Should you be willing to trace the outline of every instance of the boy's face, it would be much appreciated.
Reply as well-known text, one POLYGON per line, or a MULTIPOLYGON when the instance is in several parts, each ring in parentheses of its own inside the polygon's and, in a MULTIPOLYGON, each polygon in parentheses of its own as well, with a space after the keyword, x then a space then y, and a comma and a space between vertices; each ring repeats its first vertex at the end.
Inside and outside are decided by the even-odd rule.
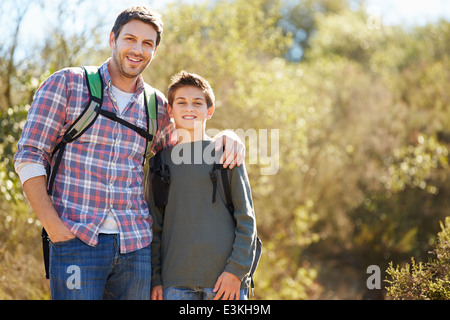
POLYGON ((185 86, 176 90, 174 100, 172 106, 168 106, 168 110, 170 117, 174 119, 177 129, 185 129, 191 131, 197 128, 204 128, 207 119, 210 119, 214 111, 214 106, 207 107, 205 95, 200 89, 192 86, 185 86))
POLYGON ((142 73, 152 60, 156 52, 157 47, 156 46, 157 33, 153 26, 139 20, 133 19, 124 25, 117 38, 115 38, 114 32, 111 32, 110 39, 110 45, 112 49, 114 62, 122 75, 129 78, 133 78, 142 73))

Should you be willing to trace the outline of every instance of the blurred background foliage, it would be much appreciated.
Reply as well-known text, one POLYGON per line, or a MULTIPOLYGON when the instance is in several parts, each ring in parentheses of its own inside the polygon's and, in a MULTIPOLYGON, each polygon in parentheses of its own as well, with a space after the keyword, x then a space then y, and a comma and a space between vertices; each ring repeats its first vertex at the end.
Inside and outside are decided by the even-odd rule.
MULTIPOLYGON (((252 188, 259 233, 264 243, 264 253, 255 279, 257 299, 339 299, 386 298, 386 289, 368 291, 366 284, 368 265, 379 265, 385 271, 391 264, 406 264, 412 257, 427 259, 429 250, 434 247, 440 224, 450 213, 449 157, 450 135, 450 22, 442 20, 421 26, 373 25, 364 1, 334 0, 277 1, 269 0, 218 0, 197 2, 176 2, 161 9, 165 27, 162 43, 152 64, 143 74, 147 82, 165 93, 171 76, 182 69, 200 74, 210 81, 217 98, 216 114, 208 123, 209 128, 219 129, 266 130, 279 129, 279 171, 274 175, 262 175, 263 161, 247 165, 252 188)), ((51 0, 46 1, 3 1, 0 5, 0 28, 4 35, 0 41, 0 299, 49 299, 48 281, 44 279, 40 245, 40 226, 25 199, 13 167, 12 159, 34 93, 45 78, 58 69, 69 66, 99 65, 111 55, 107 40, 114 18, 128 3, 111 13, 112 19, 96 19, 97 13, 104 11, 105 2, 51 0), (41 41, 24 41, 19 35, 28 11, 37 8, 55 11, 58 19, 41 19, 46 22, 41 41)), ((252 147, 250 139, 244 139, 248 148, 252 147)))

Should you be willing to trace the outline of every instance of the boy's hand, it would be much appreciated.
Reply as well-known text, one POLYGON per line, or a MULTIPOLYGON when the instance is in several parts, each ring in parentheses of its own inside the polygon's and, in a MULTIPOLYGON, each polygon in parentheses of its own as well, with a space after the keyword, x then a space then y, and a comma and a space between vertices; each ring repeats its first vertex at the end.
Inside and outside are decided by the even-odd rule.
POLYGON ((160 285, 153 287, 151 290, 151 300, 163 300, 163 289, 161 285, 160 285))
POLYGON ((224 168, 229 167, 231 170, 235 165, 240 166, 244 162, 245 156, 245 146, 235 132, 225 130, 219 133, 215 137, 215 151, 221 150, 225 145, 225 149, 220 160, 224 167, 224 168))
POLYGON ((234 275, 228 272, 223 272, 219 277, 215 285, 213 292, 217 293, 216 294, 213 300, 240 300, 240 292, 241 280, 234 275))

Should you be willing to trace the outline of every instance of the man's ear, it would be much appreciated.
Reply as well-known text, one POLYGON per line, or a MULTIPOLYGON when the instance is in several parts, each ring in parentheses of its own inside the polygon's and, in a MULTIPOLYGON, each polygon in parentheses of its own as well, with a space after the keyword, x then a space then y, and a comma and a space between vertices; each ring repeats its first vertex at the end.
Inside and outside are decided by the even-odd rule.
POLYGON ((210 106, 207 110, 207 112, 206 119, 211 119, 212 116, 215 110, 215 108, 213 104, 212 106, 210 106))
POLYGON ((112 50, 113 49, 115 48, 115 36, 114 32, 111 31, 110 34, 109 40, 109 44, 112 50))

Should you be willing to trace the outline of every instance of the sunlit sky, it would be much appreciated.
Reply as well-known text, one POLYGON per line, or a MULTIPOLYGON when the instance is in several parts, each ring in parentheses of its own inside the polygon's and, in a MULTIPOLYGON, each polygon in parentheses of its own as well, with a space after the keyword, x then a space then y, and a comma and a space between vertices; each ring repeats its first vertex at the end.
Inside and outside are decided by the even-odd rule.
POLYGON ((448 20, 450 20, 450 1, 446 0, 368 0, 367 3, 369 4, 368 8, 381 13, 382 22, 386 24, 415 24, 422 25, 426 23, 434 21, 441 18, 448 20))
MULTIPOLYGON (((379 15, 383 25, 398 24, 407 26, 416 25, 422 25, 443 18, 450 21, 450 1, 446 0, 366 0, 368 6, 367 9, 369 14, 379 15)), ((144 4, 159 10, 163 8, 170 2, 180 3, 180 1, 168 0, 93 0, 99 5, 100 11, 92 16, 88 16, 88 12, 82 8, 74 8, 75 0, 66 0, 67 6, 72 6, 75 17, 71 23, 70 27, 77 28, 77 25, 86 23, 86 19, 95 19, 102 18, 106 26, 112 26, 117 15, 125 8, 134 5, 139 5, 144 4)), ((28 10, 23 24, 21 30, 21 35, 22 41, 30 41, 32 42, 41 41, 49 27, 48 22, 56 19, 55 14, 56 11, 52 5, 53 0, 47 0, 46 4, 47 11, 43 11, 38 5, 31 5, 28 10)), ((20 0, 5 0, 14 7, 16 1, 23 2, 20 0)), ((300 0, 284 0, 287 1, 302 1, 300 0)), ((196 0, 183 0, 189 2, 196 0)), ((4 30, 4 24, 2 30, 4 30)))

